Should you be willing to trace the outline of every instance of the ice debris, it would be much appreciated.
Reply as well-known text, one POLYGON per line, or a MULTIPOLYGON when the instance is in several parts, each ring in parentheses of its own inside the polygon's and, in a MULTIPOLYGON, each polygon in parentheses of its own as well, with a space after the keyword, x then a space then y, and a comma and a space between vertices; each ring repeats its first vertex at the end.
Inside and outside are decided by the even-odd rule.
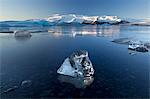
POLYGON ((22 80, 21 86, 24 87, 30 87, 32 85, 32 81, 30 80, 24 80, 23 82, 22 80))
POLYGON ((150 48, 150 43, 146 42, 146 43, 142 41, 129 39, 130 38, 119 38, 121 39, 116 39, 112 41, 112 42, 120 44, 124 44, 128 45, 128 49, 131 50, 133 50, 139 52, 148 52, 148 48, 150 48))
POLYGON ((8 88, 8 89, 3 92, 6 93, 13 91, 18 88, 18 86, 14 86, 10 88, 8 88))
POLYGON ((57 73, 64 75, 75 77, 88 77, 93 76, 94 72, 93 66, 88 56, 88 52, 83 50, 79 50, 79 51, 74 52, 70 57, 66 58, 61 66, 57 71, 57 73))
POLYGON ((140 52, 148 52, 148 49, 142 42, 138 41, 130 41, 130 43, 128 49, 133 50, 140 52))

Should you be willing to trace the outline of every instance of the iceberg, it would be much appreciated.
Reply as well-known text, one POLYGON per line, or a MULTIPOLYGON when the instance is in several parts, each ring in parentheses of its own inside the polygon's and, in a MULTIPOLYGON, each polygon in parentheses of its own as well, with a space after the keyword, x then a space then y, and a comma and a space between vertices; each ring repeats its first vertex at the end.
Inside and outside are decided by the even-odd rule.
POLYGON ((30 87, 32 85, 32 81, 30 80, 25 80, 21 82, 21 86, 24 87, 30 87))
POLYGON ((14 36, 17 37, 30 37, 31 35, 31 33, 29 31, 25 30, 16 30, 18 31, 14 31, 14 36))
POLYGON ((79 51, 74 52, 71 56, 65 59, 63 63, 57 71, 58 74, 67 75, 67 76, 76 77, 90 77, 94 75, 94 71, 93 66, 88 56, 88 52, 83 50, 79 50, 79 51))
POLYGON ((150 48, 150 43, 149 42, 145 42, 137 40, 133 40, 130 38, 119 38, 121 39, 116 39, 111 42, 114 42, 115 43, 128 45, 128 49, 131 50, 139 52, 148 52, 148 48, 150 48))
POLYGON ((146 46, 140 41, 130 41, 130 43, 128 49, 133 50, 140 52, 148 52, 148 50, 146 46))

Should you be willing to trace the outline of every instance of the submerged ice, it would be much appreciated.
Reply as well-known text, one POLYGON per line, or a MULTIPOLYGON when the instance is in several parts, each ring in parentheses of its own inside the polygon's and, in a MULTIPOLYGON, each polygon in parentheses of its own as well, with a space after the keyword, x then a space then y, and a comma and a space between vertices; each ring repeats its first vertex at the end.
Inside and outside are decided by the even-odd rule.
POLYGON ((74 77, 63 75, 59 75, 58 78, 59 81, 63 83, 66 82, 64 83, 68 83, 74 85, 74 87, 79 88, 85 88, 90 85, 91 85, 94 80, 94 77, 93 76, 87 77, 82 78, 84 77, 74 77))

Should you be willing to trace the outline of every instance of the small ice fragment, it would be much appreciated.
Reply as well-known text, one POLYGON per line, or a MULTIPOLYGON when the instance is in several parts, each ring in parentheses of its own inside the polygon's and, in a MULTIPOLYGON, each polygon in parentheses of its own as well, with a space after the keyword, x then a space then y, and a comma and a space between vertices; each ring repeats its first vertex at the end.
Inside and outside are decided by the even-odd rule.
POLYGON ((14 86, 10 88, 8 88, 8 89, 3 92, 6 93, 13 91, 18 88, 18 86, 14 86))
POLYGON ((32 83, 32 81, 30 80, 24 80, 23 82, 22 80, 21 86, 26 87, 30 87, 32 83))

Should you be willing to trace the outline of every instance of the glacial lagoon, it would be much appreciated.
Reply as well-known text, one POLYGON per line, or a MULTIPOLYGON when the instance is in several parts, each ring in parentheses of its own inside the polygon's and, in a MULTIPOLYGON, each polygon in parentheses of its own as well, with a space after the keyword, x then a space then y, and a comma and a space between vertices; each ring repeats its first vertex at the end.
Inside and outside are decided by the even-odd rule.
POLYGON ((119 44, 112 42, 114 39, 123 38, 129 38, 135 40, 140 40, 146 42, 150 42, 150 26, 139 26, 113 25, 109 26, 93 25, 86 25, 80 26, 61 26, 39 27, 8 27, 7 29, 11 31, 18 30, 33 30, 44 31, 42 32, 33 32, 31 37, 16 37, 11 33, 0 33, 0 55, 1 59, 0 72, 0 94, 2 98, 26 98, 53 97, 62 98, 60 97, 75 98, 79 97, 82 98, 89 97, 96 98, 149 98, 149 87, 150 55, 150 51, 145 53, 139 52, 132 52, 135 54, 131 54, 132 50, 128 50, 128 45, 123 44, 119 44), (60 67, 64 60, 76 50, 84 50, 88 51, 90 59, 93 65, 95 72, 92 81, 88 87, 84 88, 81 87, 82 85, 79 80, 61 75, 57 74, 56 70, 60 67), (55 32, 47 32, 44 30, 53 31, 55 32))

